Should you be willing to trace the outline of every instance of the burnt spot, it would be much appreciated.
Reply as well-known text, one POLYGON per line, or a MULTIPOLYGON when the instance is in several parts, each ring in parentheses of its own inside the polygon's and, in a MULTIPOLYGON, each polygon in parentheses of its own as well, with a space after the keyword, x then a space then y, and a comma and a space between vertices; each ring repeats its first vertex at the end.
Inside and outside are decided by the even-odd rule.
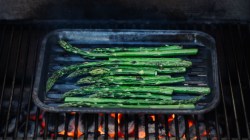
POLYGON ((140 76, 136 76, 136 80, 142 80, 144 79, 140 76))
POLYGON ((130 62, 133 64, 134 64, 138 63, 135 61, 130 62))

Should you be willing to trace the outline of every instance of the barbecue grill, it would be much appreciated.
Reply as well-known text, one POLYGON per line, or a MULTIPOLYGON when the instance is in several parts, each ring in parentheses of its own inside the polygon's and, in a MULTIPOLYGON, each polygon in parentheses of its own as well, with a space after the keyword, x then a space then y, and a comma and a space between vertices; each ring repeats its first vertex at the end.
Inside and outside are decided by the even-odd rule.
POLYGON ((138 20, 86 20, 76 20, 72 21, 64 20, 24 20, 12 21, 4 20, 0 21, 0 96, 0 138, 3 139, 63 139, 165 139, 233 139, 250 139, 249 120, 249 103, 248 101, 250 89, 249 66, 250 66, 249 55, 250 26, 248 20, 212 20, 206 20, 182 21, 150 20, 140 19, 138 20), (211 111, 203 114, 193 114, 189 115, 177 114, 142 114, 126 113, 124 114, 115 112, 111 113, 80 113, 76 112, 58 113, 46 112, 35 105, 32 100, 32 93, 33 89, 38 57, 43 39, 46 34, 54 30, 63 28, 72 29, 143 29, 166 30, 193 30, 202 31, 214 37, 216 41, 219 75, 220 94, 221 98, 217 107, 211 111))

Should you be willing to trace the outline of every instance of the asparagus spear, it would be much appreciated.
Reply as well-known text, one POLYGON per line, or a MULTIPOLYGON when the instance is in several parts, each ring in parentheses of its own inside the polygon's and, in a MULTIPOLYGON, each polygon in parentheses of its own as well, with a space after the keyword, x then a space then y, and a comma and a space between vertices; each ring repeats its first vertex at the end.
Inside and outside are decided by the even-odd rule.
POLYGON ((105 68, 97 68, 92 70, 88 72, 89 74, 94 76, 95 75, 103 75, 107 74, 112 75, 147 75, 151 76, 161 74, 179 73, 185 72, 186 70, 186 68, 184 67, 177 67, 169 68, 159 69, 144 67, 125 67, 124 68, 120 67, 121 68, 113 68, 109 69, 105 68))
POLYGON ((82 103, 99 104, 116 104, 133 105, 169 105, 186 104, 193 104, 200 100, 203 96, 199 96, 191 99, 183 100, 159 100, 161 101, 149 99, 119 99, 119 100, 112 98, 94 98, 88 99, 90 98, 72 97, 66 97, 64 100, 65 103, 70 103, 79 105, 82 103))
POLYGON ((76 70, 71 73, 67 76, 67 78, 71 78, 75 77, 86 74, 87 71, 88 73, 89 69, 85 68, 81 68, 81 69, 76 70))
POLYGON ((198 50, 199 49, 180 49, 174 50, 156 51, 152 51, 149 53, 148 51, 134 52, 124 52, 106 53, 94 53, 86 51, 84 51, 78 48, 74 47, 70 44, 62 40, 59 41, 60 46, 64 48, 66 51, 81 55, 85 57, 93 59, 97 58, 101 58, 118 57, 161 57, 172 56, 189 55, 193 55, 197 54, 198 50))
POLYGON ((123 47, 119 47, 107 48, 96 48, 91 50, 91 52, 101 53, 106 52, 132 52, 147 51, 160 51, 173 50, 182 49, 182 46, 174 45, 169 46, 165 45, 167 46, 153 47, 125 47, 127 48, 123 47))
POLYGON ((142 108, 157 109, 194 109, 195 107, 195 105, 193 104, 185 104, 169 105, 139 105, 141 104, 137 105, 132 105, 116 104, 95 104, 83 102, 75 102, 73 103, 65 103, 60 106, 63 107, 85 107, 102 108, 125 108, 138 109, 142 108))
POLYGON ((147 58, 133 57, 124 57, 126 58, 122 57, 118 58, 110 57, 109 60, 112 61, 155 61, 159 62, 174 61, 181 61, 184 59, 178 58, 147 58))
POLYGON ((177 67, 161 68, 147 67, 143 67, 127 66, 118 66, 109 68, 107 68, 111 70, 111 71, 113 70, 126 69, 139 70, 137 69, 143 70, 147 70, 156 71, 158 76, 159 73, 160 74, 165 74, 178 73, 182 73, 186 71, 186 68, 184 67, 177 67))
MULTIPOLYGON (((156 47, 138 47, 134 48, 130 47, 123 48, 119 47, 107 48, 96 48, 91 50, 90 52, 93 53, 97 53, 114 52, 131 52, 150 51, 160 51, 175 50, 182 49, 182 46, 174 45, 170 46, 166 46, 156 47)), ((82 50, 78 48, 73 46, 65 41, 61 40, 57 42, 61 45, 59 46, 63 47, 66 51, 82 55, 85 55, 85 51, 82 50)))
POLYGON ((103 60, 105 61, 100 61, 88 63, 83 63, 86 64, 82 67, 92 67, 109 66, 134 66, 151 67, 157 68, 174 67, 189 67, 193 64, 191 63, 193 62, 184 60, 178 61, 146 61, 107 61, 103 60))
POLYGON ((83 78, 78 81, 77 80, 77 84, 93 84, 108 85, 112 84, 119 85, 161 85, 163 84, 178 83, 186 81, 184 77, 173 77, 175 78, 161 76, 147 77, 142 77, 124 76, 115 76, 117 77, 112 76, 108 76, 106 77, 101 77, 103 78, 97 77, 87 77, 83 78))
POLYGON ((113 70, 102 68, 96 68, 98 69, 91 70, 89 73, 89 74, 94 76, 95 75, 102 75, 106 74, 113 75, 148 75, 150 76, 157 75, 157 72, 155 70, 151 69, 144 69, 138 68, 137 70, 133 68, 132 69, 128 68, 113 69, 113 70))
POLYGON ((155 51, 148 53, 150 52, 122 52, 110 53, 110 57, 160 57, 175 56, 192 55, 194 55, 198 53, 198 49, 181 49, 179 50, 175 50, 161 51, 157 52, 159 51, 155 51))
POLYGON ((200 94, 205 95, 210 93, 210 88, 208 87, 189 87, 171 86, 111 86, 103 87, 89 86, 87 87, 82 87, 78 89, 71 90, 67 92, 64 93, 64 97, 68 97, 78 95, 85 95, 92 94, 97 92, 104 93, 108 92, 113 93, 122 92, 141 93, 148 93, 157 94, 168 95, 172 95, 173 92, 177 93, 188 94, 200 94))
POLYGON ((87 87, 82 87, 78 89, 74 89, 64 93, 63 97, 68 97, 78 95, 85 95, 92 94, 98 92, 104 93, 109 92, 113 93, 116 92, 123 92, 140 93, 148 93, 157 94, 168 95, 172 95, 173 91, 172 89, 155 87, 145 86, 131 87, 133 86, 113 86, 103 87, 89 86, 87 87))
POLYGON ((67 67, 61 68, 63 69, 58 70, 51 75, 53 76, 49 77, 49 79, 47 80, 46 87, 46 92, 48 92, 52 87, 57 80, 58 79, 63 76, 71 72, 81 68, 81 67, 85 65, 86 64, 75 64, 77 65, 72 65, 67 67))
POLYGON ((98 92, 98 93, 90 95, 89 98, 114 98, 118 99, 125 98, 133 99, 137 98, 142 99, 147 99, 164 100, 172 100, 172 97, 171 96, 161 95, 157 95, 149 93, 137 93, 121 92, 116 93, 114 92, 112 93, 108 92, 102 93, 98 92))
POLYGON ((105 68, 101 67, 92 69, 93 68, 87 69, 85 68, 77 70, 73 72, 66 77, 70 78, 75 77, 82 75, 90 74, 91 75, 103 75, 107 74, 112 75, 152 75, 168 74, 175 73, 182 73, 186 71, 186 68, 184 67, 178 67, 168 68, 158 69, 150 67, 135 67, 123 66, 119 66, 117 67, 105 68))
POLYGON ((209 87, 186 87, 182 86, 184 87, 176 86, 168 86, 165 88, 171 89, 176 93, 180 93, 187 94, 185 93, 190 94, 202 94, 206 95, 204 94, 209 94, 211 91, 209 87))

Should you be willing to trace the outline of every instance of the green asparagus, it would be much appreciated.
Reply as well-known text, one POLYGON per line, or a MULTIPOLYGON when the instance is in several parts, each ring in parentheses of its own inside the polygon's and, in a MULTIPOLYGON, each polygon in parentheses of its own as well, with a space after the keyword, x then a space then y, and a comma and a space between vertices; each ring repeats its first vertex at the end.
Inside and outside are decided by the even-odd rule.
POLYGON ((71 72, 81 68, 81 67, 85 65, 86 64, 75 64, 77 65, 72 65, 67 67, 61 68, 63 69, 58 70, 51 75, 53 76, 49 77, 49 79, 47 80, 46 87, 46 92, 48 92, 59 78, 71 72))
POLYGON ((89 69, 85 68, 81 68, 81 69, 76 70, 71 73, 67 76, 67 78, 71 78, 75 77, 86 74, 87 71, 88 73, 89 69))
POLYGON ((106 103, 104 104, 97 104, 82 102, 71 102, 69 103, 65 103, 60 106, 63 107, 85 107, 102 108, 122 108, 139 109, 143 108, 150 109, 194 109, 195 107, 195 105, 193 104, 184 104, 168 105, 146 105, 142 104, 134 105, 115 104, 109 104, 111 103, 107 104, 106 103))
POLYGON ((81 55, 84 57, 93 59, 97 58, 101 58, 118 57, 158 57, 175 56, 189 55, 193 55, 197 54, 198 50, 199 49, 180 49, 174 50, 156 51, 152 51, 149 53, 148 51, 130 52, 123 52, 105 53, 95 53, 87 51, 84 51, 76 47, 74 47, 70 44, 62 40, 59 41, 60 46, 64 48, 66 51, 77 54, 81 55))
POLYGON ((170 84, 184 82, 185 80, 185 78, 181 76, 182 77, 175 77, 159 76, 155 76, 151 77, 149 76, 145 77, 139 76, 108 76, 106 77, 85 77, 76 82, 78 83, 76 84, 90 84, 107 85, 113 84, 118 85, 155 85, 170 84))
POLYGON ((104 93, 109 92, 113 93, 116 92, 123 92, 140 93, 148 93, 157 94, 168 95, 172 95, 173 91, 172 89, 155 87, 156 86, 149 87, 151 86, 139 86, 135 87, 129 86, 111 86, 103 87, 90 86, 86 87, 82 87, 78 89, 74 89, 64 93, 63 97, 68 97, 78 95, 85 95, 92 94, 98 92, 104 93))
POLYGON ((182 86, 184 87, 176 86, 166 86, 166 88, 171 89, 176 93, 189 94, 203 94, 205 95, 210 93, 211 91, 209 87, 188 87, 182 86))
POLYGON ((100 87, 92 86, 88 86, 86 87, 82 87, 78 89, 74 89, 64 93, 63 97, 68 97, 78 95, 86 95, 93 94, 97 92, 104 93, 108 92, 113 93, 123 92, 138 93, 148 93, 157 94, 168 95, 172 95, 173 91, 174 93, 191 94, 198 95, 200 94, 205 95, 210 93, 210 88, 208 87, 189 87, 171 86, 106 86, 100 87))
POLYGON ((103 60, 105 61, 100 61, 87 63, 83 63, 86 64, 82 67, 92 67, 109 66, 133 66, 150 67, 158 68, 175 67, 189 67, 193 64, 191 63, 193 62, 184 60, 178 61, 146 61, 110 61, 106 60, 108 61, 103 60))
POLYGON ((112 105, 106 104, 100 105, 102 104, 96 105, 97 104, 92 104, 91 107, 102 108, 127 108, 136 109, 145 108, 149 109, 147 108, 152 109, 194 109, 195 107, 195 105, 193 104, 187 104, 171 105, 135 105, 137 106, 131 105, 116 104, 112 105))
POLYGON ((153 47, 125 47, 127 48, 123 47, 119 47, 107 48, 96 48, 91 50, 91 52, 101 53, 106 52, 133 52, 148 51, 148 52, 155 51, 160 51, 173 50, 182 49, 182 46, 174 45, 169 46, 165 45, 167 46, 153 47))
POLYGON ((171 96, 161 95, 157 95, 149 93, 137 93, 121 92, 116 93, 114 92, 112 93, 108 92, 102 93, 98 92, 98 93, 93 94, 88 97, 91 98, 115 98, 119 99, 124 98, 135 99, 133 98, 143 99, 147 99, 164 100, 172 100, 172 97, 171 96))
POLYGON ((159 62, 174 61, 181 61, 184 59, 178 58, 147 58, 133 57, 122 57, 118 58, 110 57, 109 60, 112 61, 155 61, 159 62))
POLYGON ((185 100, 160 100, 144 99, 120 99, 118 100, 114 98, 91 98, 75 97, 66 97, 64 100, 65 103, 77 103, 82 102, 96 104, 116 104, 133 105, 168 105, 185 104, 193 104, 200 100, 203 96, 200 96, 185 100))
POLYGON ((186 68, 184 67, 178 67, 166 68, 158 69, 150 67, 136 67, 122 66, 118 66, 116 67, 106 68, 102 67, 96 68, 91 68, 87 69, 85 68, 77 70, 73 72, 66 77, 70 78, 75 77, 88 74, 91 75, 95 76, 96 75, 152 75, 150 76, 155 75, 167 74, 176 73, 182 73, 186 71, 186 68))

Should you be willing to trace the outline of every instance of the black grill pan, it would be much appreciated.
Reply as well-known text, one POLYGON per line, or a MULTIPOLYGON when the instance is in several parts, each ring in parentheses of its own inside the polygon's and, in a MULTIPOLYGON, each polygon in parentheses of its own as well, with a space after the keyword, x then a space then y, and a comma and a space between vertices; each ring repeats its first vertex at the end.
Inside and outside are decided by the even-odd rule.
MULTIPOLYGON (((110 29, 86 30, 78 29, 70 30, 64 29, 62 30, 57 30, 50 33, 44 38, 40 53, 33 93, 33 99, 36 105, 38 105, 42 110, 53 112, 76 112, 99 113, 103 112, 107 113, 109 112, 132 113, 166 113, 189 114, 195 114, 207 112, 214 108, 218 104, 219 98, 218 69, 217 71, 217 59, 215 43, 214 39, 209 35, 203 32, 186 30, 114 30, 110 29), (64 92, 77 87, 74 83, 77 81, 74 79, 68 80, 62 77, 47 94, 45 91, 46 81, 53 72, 65 66, 94 60, 87 60, 79 56, 64 51, 57 43, 59 39, 67 40, 70 43, 82 49, 87 49, 95 47, 132 47, 141 46, 148 47, 146 46, 172 45, 176 44, 181 45, 185 48, 198 48, 199 50, 198 54, 194 56, 182 57, 184 59, 192 61, 193 67, 189 68, 185 75, 186 82, 180 84, 184 86, 190 85, 195 86, 209 86, 211 89, 211 93, 202 98, 196 105, 194 109, 124 109, 118 108, 114 109, 102 108, 72 107, 57 107, 63 103, 62 96, 64 92)), ((188 99, 194 97, 190 95, 174 95, 173 99, 188 99)))

